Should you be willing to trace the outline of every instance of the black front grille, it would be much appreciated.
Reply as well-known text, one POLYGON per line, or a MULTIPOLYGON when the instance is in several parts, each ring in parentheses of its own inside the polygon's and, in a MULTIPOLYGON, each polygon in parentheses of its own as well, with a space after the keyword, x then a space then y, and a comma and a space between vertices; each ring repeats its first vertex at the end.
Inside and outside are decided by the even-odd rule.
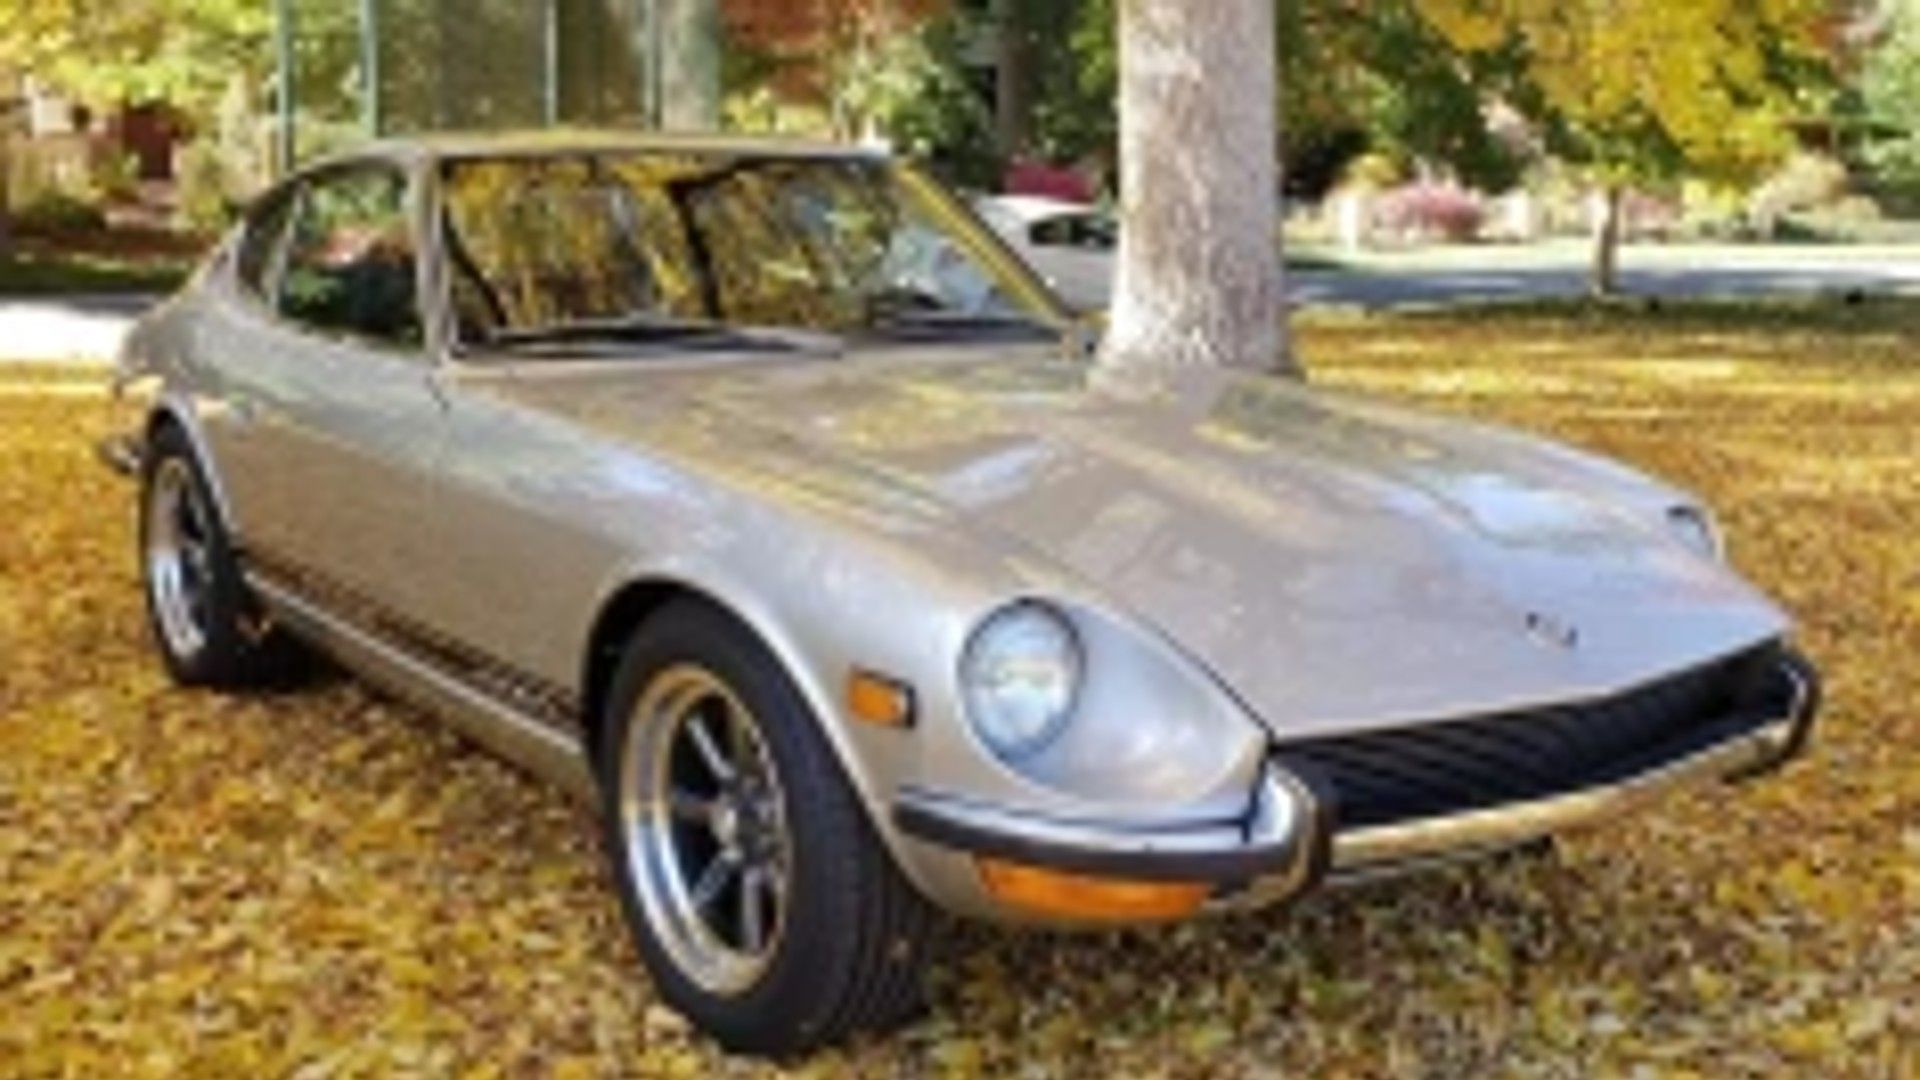
POLYGON ((1280 762, 1332 789, 1340 827, 1377 825, 1542 798, 1609 783, 1661 765, 1785 715, 1792 688, 1782 671, 1780 646, 1771 645, 1661 680, 1615 697, 1577 704, 1287 744, 1277 750, 1280 762))

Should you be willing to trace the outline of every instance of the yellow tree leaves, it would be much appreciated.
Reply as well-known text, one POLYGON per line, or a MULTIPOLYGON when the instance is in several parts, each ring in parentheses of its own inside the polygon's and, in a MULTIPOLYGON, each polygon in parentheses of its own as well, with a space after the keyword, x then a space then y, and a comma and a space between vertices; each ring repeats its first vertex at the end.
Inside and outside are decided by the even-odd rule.
POLYGON ((1671 173, 1683 164, 1691 170, 1728 178, 1748 176, 1790 148, 1788 124, 1808 107, 1799 94, 1807 72, 1820 62, 1833 7, 1824 0, 1703 0, 1414 0, 1422 15, 1456 48, 1472 54, 1515 48, 1525 77, 1551 115, 1534 119, 1565 121, 1595 164, 1626 179, 1671 173))

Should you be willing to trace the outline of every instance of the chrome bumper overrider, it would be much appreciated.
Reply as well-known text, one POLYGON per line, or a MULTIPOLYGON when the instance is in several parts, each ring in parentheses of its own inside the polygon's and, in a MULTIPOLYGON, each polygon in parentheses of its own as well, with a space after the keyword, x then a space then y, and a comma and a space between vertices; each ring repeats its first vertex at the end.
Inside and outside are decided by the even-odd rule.
POLYGON ((1201 826, 1147 828, 1047 819, 913 788, 901 794, 893 818, 903 833, 951 850, 1016 860, 1067 871, 1138 879, 1204 881, 1218 886, 1208 910, 1251 908, 1281 902, 1319 885, 1376 877, 1437 863, 1511 850, 1567 830, 1601 824, 1677 788, 1719 780, 1740 780, 1781 766, 1803 748, 1819 705, 1818 675, 1805 661, 1790 655, 1783 670, 1794 691, 1783 716, 1621 780, 1534 800, 1368 827, 1340 829, 1330 798, 1276 764, 1267 769, 1248 820, 1201 826))
POLYGON ((96 455, 103 464, 122 476, 133 477, 140 472, 143 454, 139 439, 129 435, 117 435, 100 440, 95 447, 96 455))

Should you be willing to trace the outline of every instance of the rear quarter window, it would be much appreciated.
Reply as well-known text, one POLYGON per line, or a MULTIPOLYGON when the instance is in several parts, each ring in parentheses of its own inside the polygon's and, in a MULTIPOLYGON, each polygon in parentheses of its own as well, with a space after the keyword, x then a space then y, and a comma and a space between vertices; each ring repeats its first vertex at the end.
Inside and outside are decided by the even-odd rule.
POLYGON ((283 188, 264 197, 253 209, 244 221, 236 252, 235 273, 243 288, 263 300, 271 297, 271 282, 276 269, 294 200, 292 188, 283 188))

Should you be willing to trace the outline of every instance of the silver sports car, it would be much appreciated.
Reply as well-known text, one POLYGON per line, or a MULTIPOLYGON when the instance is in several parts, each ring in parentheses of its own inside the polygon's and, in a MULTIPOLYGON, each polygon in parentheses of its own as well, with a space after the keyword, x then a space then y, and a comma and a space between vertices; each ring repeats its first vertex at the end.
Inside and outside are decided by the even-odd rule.
POLYGON ((597 802, 621 903, 662 996, 731 1048, 785 1054, 909 1015, 935 912, 1061 925, 1157 922, 1284 900, 1346 880, 1534 844, 1684 782, 1740 779, 1779 765, 1802 747, 1816 709, 1817 677, 1790 647, 1788 618, 1728 567, 1709 512, 1686 494, 1612 463, 1537 439, 1262 375, 1192 370, 1143 395, 1089 379, 1089 333, 973 213, 918 171, 873 152, 766 142, 574 135, 396 141, 316 165, 265 194, 185 290, 130 335, 117 377, 127 428, 102 450, 141 481, 140 549, 154 638, 180 682, 230 688, 286 678, 306 645, 443 714, 475 740, 597 802))

